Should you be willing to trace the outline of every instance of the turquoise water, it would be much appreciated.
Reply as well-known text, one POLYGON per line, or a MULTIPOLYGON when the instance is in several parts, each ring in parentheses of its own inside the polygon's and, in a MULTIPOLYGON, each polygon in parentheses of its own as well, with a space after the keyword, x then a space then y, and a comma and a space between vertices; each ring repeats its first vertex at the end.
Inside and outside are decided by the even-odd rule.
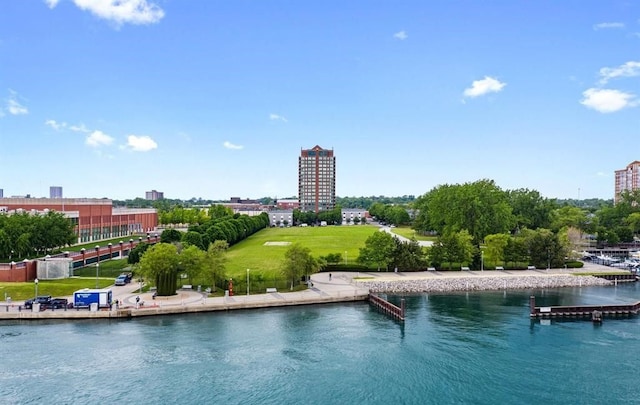
MULTIPOLYGON (((407 296, 407 318, 404 324, 391 320, 363 303, 313 306, 110 321, 0 323, 0 396, 2 404, 49 403, 198 404, 202 403, 285 404, 432 404, 455 403, 492 404, 556 404, 640 403, 638 377, 640 369, 640 322, 638 317, 605 321, 600 327, 586 321, 552 321, 549 326, 528 319, 528 291, 407 296)), ((534 291, 540 305, 587 303, 635 302, 640 299, 638 283, 611 287, 534 291)))

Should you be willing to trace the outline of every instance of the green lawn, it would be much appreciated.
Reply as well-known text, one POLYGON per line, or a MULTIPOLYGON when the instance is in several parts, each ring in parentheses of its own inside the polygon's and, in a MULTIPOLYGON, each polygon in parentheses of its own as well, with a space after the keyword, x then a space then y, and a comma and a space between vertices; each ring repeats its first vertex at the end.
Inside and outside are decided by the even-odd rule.
POLYGON ((236 278, 246 278, 246 270, 250 269, 251 274, 259 274, 266 279, 280 278, 280 267, 288 246, 264 245, 268 242, 283 242, 298 243, 310 249, 312 257, 324 256, 331 253, 339 253, 348 263, 354 261, 359 254, 359 249, 364 246, 366 239, 374 233, 378 232, 378 228, 368 225, 351 226, 301 227, 279 228, 270 228, 260 231, 230 248, 227 254, 227 275, 236 278))
MULTIPOLYGON (((95 277, 75 277, 71 278, 58 280, 43 280, 38 282, 38 295, 50 295, 54 297, 67 296, 72 295, 74 291, 86 288, 96 288, 96 281, 95 277)), ((0 300, 4 301, 6 296, 15 301, 20 301, 34 297, 35 293, 35 282, 19 283, 11 282, 13 283, 0 283, 0 300)), ((114 278, 99 278, 98 281, 99 288, 103 288, 113 284, 114 278)))
MULTIPOLYGON (((127 271, 131 271, 126 259, 114 259, 110 260, 101 261, 99 267, 99 277, 105 277, 115 278, 123 272, 127 271)), ((84 277, 95 277, 96 271, 96 264, 91 264, 83 268, 78 268, 74 270, 74 275, 84 277)))
POLYGON ((419 241, 435 241, 437 237, 433 236, 426 236, 418 234, 414 230, 409 227, 404 226, 402 227, 396 227, 391 229, 393 233, 395 233, 399 235, 410 239, 414 238, 419 241))

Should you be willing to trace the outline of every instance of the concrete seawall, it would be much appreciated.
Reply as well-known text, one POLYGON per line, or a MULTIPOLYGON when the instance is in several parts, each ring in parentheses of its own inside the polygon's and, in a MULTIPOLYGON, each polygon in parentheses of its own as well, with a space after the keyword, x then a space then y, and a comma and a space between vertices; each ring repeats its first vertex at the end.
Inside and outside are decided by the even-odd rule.
POLYGON ((195 313, 279 307, 347 302, 364 301, 368 299, 368 292, 364 290, 353 290, 329 294, 280 293, 229 297, 203 298, 199 295, 193 300, 185 302, 158 301, 138 307, 126 307, 112 310, 104 309, 93 312, 86 309, 63 309, 34 312, 30 310, 19 310, 19 306, 0 306, 0 320, 32 320, 65 319, 71 320, 80 319, 117 319, 164 315, 195 313))

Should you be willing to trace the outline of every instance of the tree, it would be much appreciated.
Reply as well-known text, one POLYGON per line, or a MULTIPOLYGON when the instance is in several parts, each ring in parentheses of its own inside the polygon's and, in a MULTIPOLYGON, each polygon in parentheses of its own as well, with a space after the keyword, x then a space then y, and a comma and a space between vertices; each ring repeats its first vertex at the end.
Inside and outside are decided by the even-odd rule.
POLYGON ((135 264, 139 263, 142 257, 151 245, 147 243, 141 243, 137 245, 129 252, 129 254, 127 258, 127 262, 130 264, 135 264))
POLYGON ((298 243, 294 243, 289 247, 285 253, 285 259, 282 265, 282 273, 291 283, 291 290, 293 290, 294 284, 300 279, 302 275, 308 275, 316 272, 319 268, 319 263, 311 256, 309 248, 303 246, 298 243))
POLYGON ((203 242, 203 239, 202 234, 194 231, 188 231, 182 235, 182 242, 186 245, 195 246, 201 250, 205 250, 205 246, 203 242))
POLYGON ((368 238, 365 242, 365 247, 359 249, 359 255, 356 262, 368 265, 376 265, 379 272, 382 266, 386 269, 393 259, 392 255, 395 247, 394 237, 387 232, 377 231, 368 238))
POLYGON ((569 206, 564 206, 552 212, 551 229, 556 232, 565 227, 571 227, 583 230, 588 222, 586 212, 581 208, 569 206))
POLYGON ((179 258, 176 246, 172 244, 163 243, 159 243, 150 247, 141 258, 138 267, 141 274, 146 280, 155 280, 158 296, 170 296, 176 294, 177 286, 177 272, 179 265, 179 258))
POLYGON ((182 237, 182 233, 176 229, 170 228, 172 229, 166 229, 161 233, 160 237, 160 241, 163 243, 172 243, 181 241, 182 237))
POLYGON ((226 252, 229 246, 228 242, 224 240, 216 240, 210 244, 206 254, 206 264, 204 271, 208 279, 212 280, 213 289, 215 292, 216 284, 217 284, 225 279, 226 261, 226 252))
POLYGON ((509 242, 510 236, 505 233, 498 234, 486 235, 484 243, 485 247, 484 252, 484 260, 496 264, 504 261, 505 253, 505 249, 509 242))
POLYGON ((425 255, 423 249, 415 239, 405 242, 402 241, 398 238, 393 238, 395 245, 392 254, 392 261, 391 265, 394 269, 396 268, 403 271, 417 271, 425 267, 425 255))
POLYGON ((462 185, 443 185, 433 189, 416 201, 416 208, 419 212, 414 225, 414 229, 425 232, 434 230, 440 234, 453 233, 466 229, 471 236, 474 245, 478 246, 485 236, 491 234, 509 232, 513 227, 515 221, 506 193, 496 186, 492 180, 481 180, 473 183, 466 183, 462 185))
POLYGON ((180 252, 179 257, 179 269, 185 273, 186 273, 189 280, 189 284, 193 284, 193 280, 199 276, 205 271, 207 264, 207 258, 206 253, 196 246, 192 245, 189 245, 180 252))
POLYGON ((512 209, 515 220, 515 229, 522 229, 526 228, 531 229, 544 228, 548 228, 550 224, 551 213, 557 205, 555 201, 543 198, 538 191, 526 189, 519 189, 507 191, 508 199, 512 209))

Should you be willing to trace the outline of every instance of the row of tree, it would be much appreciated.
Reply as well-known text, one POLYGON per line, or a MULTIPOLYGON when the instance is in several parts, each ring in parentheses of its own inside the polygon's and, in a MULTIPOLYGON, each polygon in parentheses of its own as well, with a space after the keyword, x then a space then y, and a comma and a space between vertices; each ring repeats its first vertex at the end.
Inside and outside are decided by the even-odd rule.
POLYGON ((31 257, 35 254, 46 255, 54 249, 71 245, 77 242, 77 237, 74 231, 74 224, 62 214, 51 211, 46 213, 33 215, 29 213, 18 213, 10 215, 0 215, 0 257, 11 259, 31 257))

